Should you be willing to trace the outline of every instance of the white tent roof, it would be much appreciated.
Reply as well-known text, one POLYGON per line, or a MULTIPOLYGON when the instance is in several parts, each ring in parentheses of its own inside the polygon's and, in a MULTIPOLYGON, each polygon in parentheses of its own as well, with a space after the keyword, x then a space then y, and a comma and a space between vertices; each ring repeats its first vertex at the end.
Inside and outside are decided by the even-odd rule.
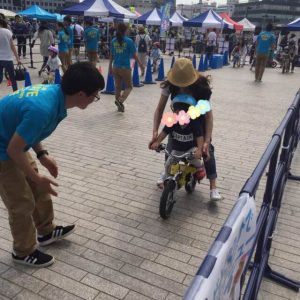
POLYGON ((184 17, 178 12, 176 10, 169 20, 171 24, 171 26, 176 27, 184 26, 183 25, 183 21, 187 21, 187 18, 184 17))
POLYGON ((245 18, 238 22, 239 24, 243 25, 243 31, 255 31, 255 27, 257 27, 246 18, 245 18))
POLYGON ((17 14, 9 10, 4 9, 0 9, 0 13, 4 14, 4 16, 9 17, 13 17, 17 14))
POLYGON ((154 8, 154 9, 146 13, 139 17, 138 16, 137 22, 141 24, 154 25, 161 25, 161 15, 160 11, 156 8, 154 8))

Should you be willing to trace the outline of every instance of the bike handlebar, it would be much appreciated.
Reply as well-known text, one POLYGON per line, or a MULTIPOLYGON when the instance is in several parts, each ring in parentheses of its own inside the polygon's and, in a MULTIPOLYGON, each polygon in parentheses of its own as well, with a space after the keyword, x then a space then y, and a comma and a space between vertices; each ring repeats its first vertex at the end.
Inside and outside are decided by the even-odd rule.
POLYGON ((157 150, 155 151, 158 152, 163 152, 167 154, 167 155, 172 157, 176 159, 187 159, 194 158, 194 156, 195 152, 188 152, 184 153, 181 155, 175 155, 169 152, 166 147, 166 144, 160 144, 157 150))

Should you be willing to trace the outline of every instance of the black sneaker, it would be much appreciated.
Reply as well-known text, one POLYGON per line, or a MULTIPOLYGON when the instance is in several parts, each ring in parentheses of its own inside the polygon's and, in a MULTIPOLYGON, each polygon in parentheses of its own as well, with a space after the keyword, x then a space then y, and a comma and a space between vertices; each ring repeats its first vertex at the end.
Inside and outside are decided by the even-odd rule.
POLYGON ((40 246, 45 246, 50 244, 56 241, 64 238, 72 233, 75 229, 75 225, 70 225, 68 226, 56 226, 54 230, 50 233, 48 235, 42 236, 39 235, 38 237, 38 241, 40 246))
POLYGON ((38 250, 36 250, 31 254, 27 256, 23 257, 21 257, 17 256, 13 251, 12 256, 12 258, 14 262, 20 264, 33 267, 39 268, 46 267, 54 263, 55 260, 53 256, 49 255, 38 250))
POLYGON ((125 110, 123 103, 119 102, 121 101, 116 100, 115 103, 117 107, 119 112, 124 112, 125 110))

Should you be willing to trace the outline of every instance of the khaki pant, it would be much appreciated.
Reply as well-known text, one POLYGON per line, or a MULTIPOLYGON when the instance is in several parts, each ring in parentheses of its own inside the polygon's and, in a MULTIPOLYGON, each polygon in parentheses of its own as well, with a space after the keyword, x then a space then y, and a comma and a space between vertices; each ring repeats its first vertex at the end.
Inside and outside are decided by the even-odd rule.
POLYGON ((98 60, 98 56, 96 51, 87 51, 87 55, 89 62, 91 62, 95 67, 96 65, 98 60))
POLYGON ((255 68, 255 80, 257 80, 261 81, 262 79, 263 74, 265 70, 266 65, 268 60, 268 55, 262 54, 258 54, 256 55, 255 68))
POLYGON ((62 69, 64 73, 65 73, 68 67, 69 53, 67 52, 59 52, 59 57, 61 61, 62 65, 62 69))
POLYGON ((126 100, 130 93, 132 89, 132 80, 131 69, 113 68, 113 74, 115 82, 115 99, 123 103, 126 100), (125 89, 121 96, 122 82, 123 80, 125 84, 125 89))
MULTIPOLYGON (((11 159, 4 161, 0 161, 0 195, 8 211, 9 222, 13 239, 13 248, 16 254, 21 257, 31 254, 36 248, 37 244, 36 235, 36 231, 41 235, 46 235, 53 231, 55 227, 53 220, 54 217, 52 201, 50 195, 40 190, 33 182, 26 178, 24 174, 11 159)), ((37 165, 28 152, 27 156, 32 167, 37 170, 37 165)))

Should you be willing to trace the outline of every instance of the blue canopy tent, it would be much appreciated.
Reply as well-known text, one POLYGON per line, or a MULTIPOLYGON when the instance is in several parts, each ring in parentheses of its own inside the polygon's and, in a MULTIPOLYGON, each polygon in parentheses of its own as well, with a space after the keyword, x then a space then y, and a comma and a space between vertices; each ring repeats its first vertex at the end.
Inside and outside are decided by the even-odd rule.
POLYGON ((29 18, 35 18, 38 20, 56 21, 57 20, 55 15, 41 8, 37 5, 32 5, 32 6, 25 10, 17 13, 18 15, 25 16, 29 18))
POLYGON ((80 15, 96 17, 113 17, 122 19, 127 18, 135 19, 136 15, 128 10, 124 8, 115 2, 111 0, 85 0, 78 4, 65 9, 61 12, 64 14, 76 15, 80 15))
POLYGON ((161 25, 161 21, 162 15, 160 11, 156 8, 154 8, 154 9, 148 12, 137 18, 137 23, 141 24, 154 25, 161 25))
POLYGON ((220 17, 217 13, 212 10, 209 10, 187 21, 184 21, 183 24, 184 27, 194 27, 213 28, 233 28, 233 25, 229 23, 225 20, 220 17))
POLYGON ((289 24, 288 23, 286 27, 288 31, 300 31, 300 17, 290 23, 289 24))

